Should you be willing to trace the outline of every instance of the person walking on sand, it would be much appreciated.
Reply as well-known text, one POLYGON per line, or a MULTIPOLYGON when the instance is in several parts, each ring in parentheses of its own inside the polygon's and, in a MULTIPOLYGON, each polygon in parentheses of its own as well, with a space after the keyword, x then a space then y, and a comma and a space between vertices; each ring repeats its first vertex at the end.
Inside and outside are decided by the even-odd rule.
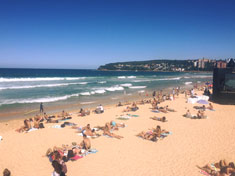
POLYGON ((40 103, 40 113, 43 113, 44 111, 43 103, 40 103))

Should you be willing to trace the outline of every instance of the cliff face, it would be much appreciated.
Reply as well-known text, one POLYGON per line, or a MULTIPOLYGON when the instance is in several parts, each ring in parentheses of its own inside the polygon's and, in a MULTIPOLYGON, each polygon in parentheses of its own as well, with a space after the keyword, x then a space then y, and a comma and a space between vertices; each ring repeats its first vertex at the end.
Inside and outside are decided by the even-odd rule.
POLYGON ((149 61, 142 61, 126 62, 108 63, 110 64, 103 65, 98 68, 98 70, 107 71, 212 71, 214 66, 214 62, 205 62, 202 69, 200 66, 194 63, 197 63, 197 60, 151 60, 149 61))

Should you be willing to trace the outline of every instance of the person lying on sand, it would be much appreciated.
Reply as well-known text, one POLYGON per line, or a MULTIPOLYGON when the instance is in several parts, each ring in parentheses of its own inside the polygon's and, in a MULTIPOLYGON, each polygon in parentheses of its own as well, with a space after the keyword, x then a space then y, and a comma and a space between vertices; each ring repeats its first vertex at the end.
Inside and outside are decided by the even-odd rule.
POLYGON ((131 111, 131 107, 129 106, 128 106, 121 112, 130 112, 131 111))
POLYGON ((167 107, 169 106, 167 104, 166 109, 167 111, 172 112, 177 112, 173 109, 167 107))
POLYGON ((116 130, 118 130, 119 127, 125 127, 125 124, 123 123, 116 123, 116 122, 112 120, 111 122, 110 120, 110 123, 111 129, 116 130))
POLYGON ((139 109, 139 108, 134 101, 131 107, 130 106, 131 111, 135 111, 139 109))
POLYGON ((167 122, 166 117, 164 115, 162 118, 154 116, 155 117, 150 117, 150 119, 151 119, 163 122, 167 122))
POLYGON ((231 161, 228 165, 225 160, 220 160, 220 162, 213 164, 208 164, 202 167, 196 166, 200 169, 203 170, 209 174, 211 174, 213 176, 228 176, 232 174, 235 174, 235 169, 233 161, 232 163, 231 161))
POLYGON ((144 132, 142 131, 141 133, 137 134, 137 136, 147 140, 155 141, 153 142, 157 141, 157 133, 151 132, 153 131, 144 132))
POLYGON ((212 103, 209 103, 209 107, 208 105, 207 109, 212 110, 214 110, 212 103))
POLYGON ((161 137, 161 134, 164 133, 170 133, 168 131, 164 130, 163 131, 159 125, 157 125, 156 128, 154 128, 151 130, 157 134, 157 137, 161 137))
POLYGON ((103 133, 105 135, 119 139, 123 138, 123 136, 117 135, 113 133, 111 133, 108 126, 107 127, 107 123, 104 128, 103 133))
POLYGON ((78 116, 83 116, 90 115, 90 110, 86 110, 81 108, 78 114, 78 116))
POLYGON ((27 119, 25 119, 24 122, 24 126, 23 126, 18 129, 15 130, 20 133, 21 133, 25 131, 27 131, 32 128, 30 121, 27 119))
POLYGON ((137 104, 142 105, 146 104, 145 103, 145 102, 142 98, 142 100, 137 102, 137 104))
POLYGON ((200 119, 206 119, 208 117, 205 115, 205 111, 199 110, 197 114, 197 118, 200 119))
POLYGON ((119 102, 116 106, 118 107, 123 106, 121 102, 119 102))
POLYGON ((89 150, 91 147, 91 143, 89 137, 88 139, 86 134, 83 134, 83 141, 79 144, 81 145, 79 145, 81 149, 89 150))
POLYGON ((184 117, 189 118, 193 118, 193 116, 191 114, 190 110, 187 110, 186 114, 183 115, 184 117))
POLYGON ((57 116, 58 117, 67 118, 65 117, 69 116, 69 113, 68 113, 63 110, 62 113, 57 116))
POLYGON ((165 107, 162 107, 158 108, 159 111, 164 113, 168 113, 166 105, 165 107))

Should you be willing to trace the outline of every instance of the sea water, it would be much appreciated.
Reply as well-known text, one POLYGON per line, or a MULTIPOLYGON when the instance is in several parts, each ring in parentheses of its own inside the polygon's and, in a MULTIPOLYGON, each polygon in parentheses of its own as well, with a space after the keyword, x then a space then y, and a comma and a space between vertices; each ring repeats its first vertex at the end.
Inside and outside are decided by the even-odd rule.
POLYGON ((145 72, 115 71, 80 70, 64 69, 0 69, 0 118, 4 118, 5 116, 9 116, 13 112, 19 112, 26 114, 29 112, 38 109, 40 103, 43 103, 45 108, 54 109, 51 107, 68 108, 76 105, 77 109, 84 106, 91 105, 96 105, 104 101, 107 103, 122 101, 124 97, 138 93, 140 93, 172 87, 183 86, 191 86, 195 83, 207 81, 212 81, 212 73, 166 72, 145 72))

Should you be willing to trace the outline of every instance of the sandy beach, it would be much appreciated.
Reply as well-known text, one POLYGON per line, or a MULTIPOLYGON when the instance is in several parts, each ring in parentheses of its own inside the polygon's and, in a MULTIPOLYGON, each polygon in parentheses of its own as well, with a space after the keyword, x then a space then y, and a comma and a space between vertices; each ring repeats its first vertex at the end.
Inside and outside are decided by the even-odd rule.
MULTIPOLYGON (((119 123, 124 122, 127 126, 113 132, 124 137, 120 140, 103 136, 95 139, 91 139, 92 148, 98 149, 97 153, 88 155, 74 162, 70 161, 66 163, 68 170, 67 175, 72 176, 79 175, 83 176, 88 175, 104 176, 113 175, 129 175, 174 176, 178 175, 182 176, 186 175, 195 176, 201 175, 197 166, 202 166, 208 163, 216 162, 222 159, 235 162, 235 155, 234 151, 235 147, 235 120, 234 115, 235 109, 234 105, 225 105, 213 104, 215 111, 206 111, 207 119, 188 119, 182 116, 188 108, 193 115, 198 112, 193 108, 194 104, 187 103, 183 93, 173 101, 166 101, 160 104, 162 106, 169 105, 169 107, 174 109, 178 112, 170 112, 166 114, 151 112, 151 104, 139 105, 139 110, 135 112, 130 112, 129 114, 137 115, 140 117, 134 117, 128 120, 116 120, 122 114, 127 114, 122 112, 126 106, 118 107, 113 106, 105 107, 105 112, 102 114, 93 114, 83 117, 79 117, 73 112, 72 119, 68 122, 74 122, 80 126, 84 126, 89 123, 93 126, 99 125, 103 125, 107 122, 114 120, 119 123), (144 131, 157 126, 158 125, 172 133, 162 140, 155 142, 144 140, 136 136, 139 132, 144 131), (166 116, 168 122, 163 123, 149 118, 154 116, 160 117, 166 116)), ((81 143, 82 137, 77 135, 76 130, 67 126, 62 129, 50 128, 55 124, 48 124, 44 123, 45 128, 27 133, 19 133, 14 130, 23 125, 23 120, 13 120, 0 123, 0 135, 3 139, 0 143, 0 172, 7 168, 11 171, 12 175, 23 176, 49 176, 53 171, 51 164, 45 154, 48 148, 65 144, 71 145, 72 142, 81 143)), ((197 92, 199 95, 203 92, 197 92)))

